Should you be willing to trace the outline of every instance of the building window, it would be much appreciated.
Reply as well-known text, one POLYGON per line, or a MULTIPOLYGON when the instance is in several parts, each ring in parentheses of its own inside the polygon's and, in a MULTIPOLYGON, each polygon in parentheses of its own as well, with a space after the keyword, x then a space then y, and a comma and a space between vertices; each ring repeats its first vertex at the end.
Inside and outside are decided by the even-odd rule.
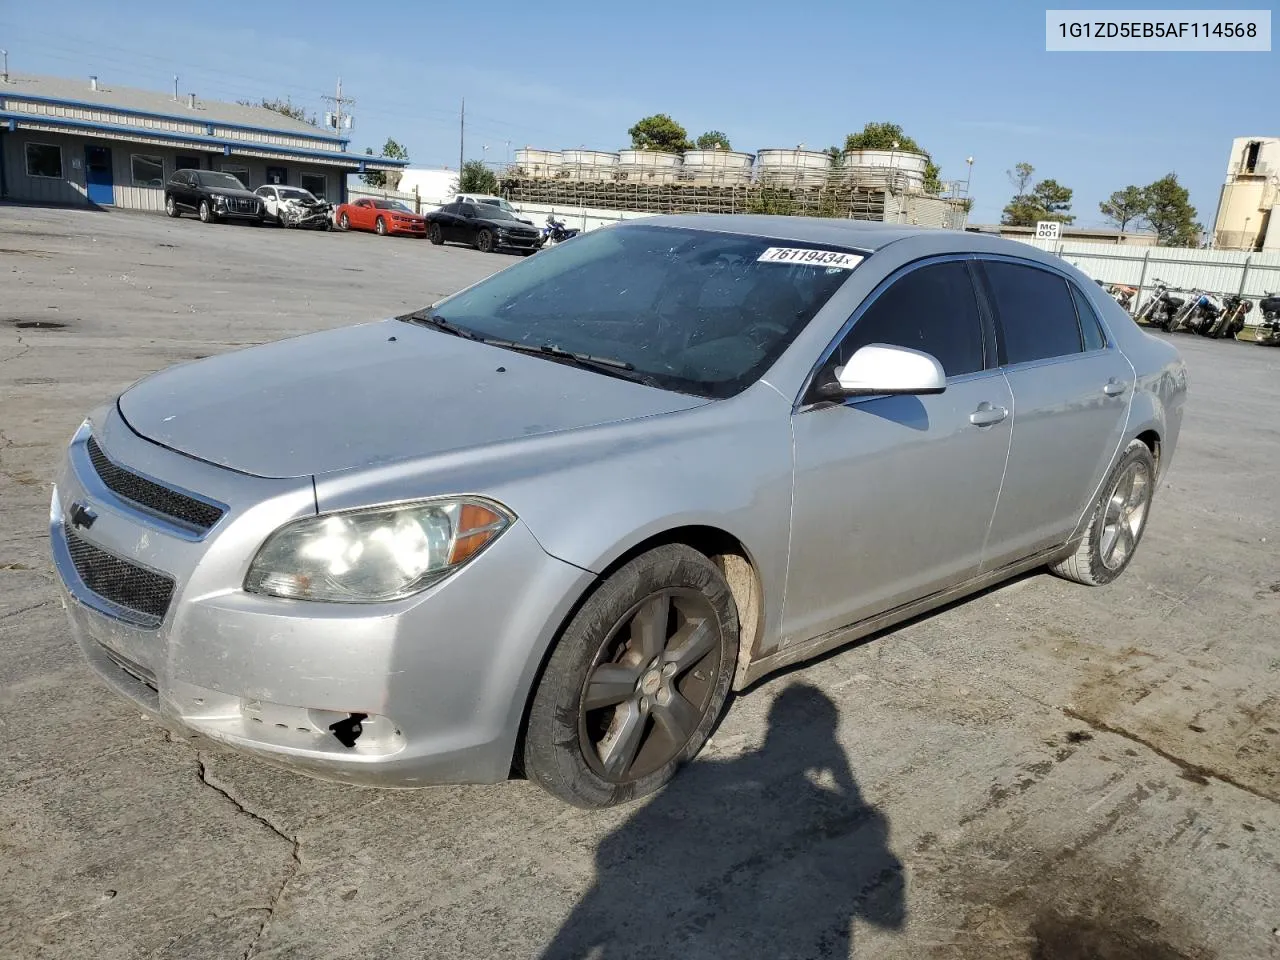
POLYGON ((62 148, 56 145, 28 142, 25 146, 27 176, 32 177, 59 179, 63 178, 62 148))
POLYGON ((162 187, 164 178, 162 157, 157 156, 131 155, 131 164, 132 184, 136 187, 162 187))
POLYGON ((228 173, 234 176, 247 188, 252 189, 249 180, 249 168, 244 165, 223 163, 220 168, 222 172, 228 173))
POLYGON ((302 188, 307 190, 319 199, 327 199, 327 178, 324 174, 302 173, 300 179, 302 188))

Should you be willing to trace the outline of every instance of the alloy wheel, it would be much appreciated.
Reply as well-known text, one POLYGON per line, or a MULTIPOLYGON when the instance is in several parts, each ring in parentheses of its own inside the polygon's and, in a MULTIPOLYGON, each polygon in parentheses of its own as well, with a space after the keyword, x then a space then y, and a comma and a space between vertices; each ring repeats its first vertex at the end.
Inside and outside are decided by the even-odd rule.
POLYGON ((1143 527, 1149 506, 1151 493, 1151 476, 1146 463, 1134 462, 1120 474, 1107 500, 1103 515, 1099 551, 1102 562, 1108 569, 1114 570, 1122 566, 1133 551, 1143 527))
POLYGON ((706 717, 724 662, 720 623, 713 607, 700 592, 673 587, 651 595, 630 609, 612 628, 592 664, 580 694, 578 715, 579 739, 585 759, 595 773, 613 784, 637 780, 664 766, 682 751, 706 717))

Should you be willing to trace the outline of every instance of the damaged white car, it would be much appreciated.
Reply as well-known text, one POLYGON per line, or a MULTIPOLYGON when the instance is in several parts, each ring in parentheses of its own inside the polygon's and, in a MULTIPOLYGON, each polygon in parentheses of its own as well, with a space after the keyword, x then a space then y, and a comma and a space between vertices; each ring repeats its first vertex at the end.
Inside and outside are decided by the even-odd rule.
POLYGON ((332 228, 332 204, 316 197, 308 190, 296 187, 265 185, 254 192, 263 201, 266 218, 284 227, 313 228, 327 230, 332 228))

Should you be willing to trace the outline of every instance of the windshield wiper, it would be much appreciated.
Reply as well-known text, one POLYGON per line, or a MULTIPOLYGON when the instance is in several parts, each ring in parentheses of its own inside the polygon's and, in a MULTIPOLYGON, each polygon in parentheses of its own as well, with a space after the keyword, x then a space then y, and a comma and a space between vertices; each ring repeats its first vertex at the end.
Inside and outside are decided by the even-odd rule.
POLYGON ((396 317, 401 321, 430 326, 443 332, 467 339, 476 340, 481 339, 474 332, 456 325, 452 323, 445 318, 428 310, 419 310, 396 317))
POLYGON ((549 357, 554 360, 569 362, 579 366, 635 382, 652 384, 652 378, 635 371, 634 365, 627 361, 614 358, 574 352, 552 344, 536 345, 501 338, 481 337, 480 341, 486 344, 516 351, 549 357))

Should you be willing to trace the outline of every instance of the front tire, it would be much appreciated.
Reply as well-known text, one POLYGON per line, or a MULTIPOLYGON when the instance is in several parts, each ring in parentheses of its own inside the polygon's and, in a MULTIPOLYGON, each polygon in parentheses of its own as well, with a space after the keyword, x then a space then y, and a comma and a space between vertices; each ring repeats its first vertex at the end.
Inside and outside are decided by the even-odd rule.
POLYGON ((1155 485, 1156 467, 1151 450, 1141 440, 1132 440, 1109 476, 1095 505, 1084 536, 1074 553, 1051 567, 1052 573, 1081 584, 1099 586, 1112 582, 1126 569, 1145 531, 1155 485))
POLYGON ((480 252, 487 253, 492 253, 495 249, 494 234, 490 231, 486 229, 481 231, 477 234, 476 243, 476 247, 480 252))
POLYGON ((171 218, 178 218, 181 216, 175 200, 172 195, 166 197, 165 202, 165 213, 171 218))
POLYGON ((736 664, 739 636, 738 612, 723 574, 707 557, 687 546, 674 544, 659 547, 628 562, 600 584, 559 637, 534 695, 525 732, 523 764, 528 777, 556 797, 581 808, 603 808, 655 792, 701 749, 724 709, 736 664))
POLYGON ((216 222, 216 216, 208 200, 202 200, 198 209, 198 215, 200 220, 205 224, 216 222))

